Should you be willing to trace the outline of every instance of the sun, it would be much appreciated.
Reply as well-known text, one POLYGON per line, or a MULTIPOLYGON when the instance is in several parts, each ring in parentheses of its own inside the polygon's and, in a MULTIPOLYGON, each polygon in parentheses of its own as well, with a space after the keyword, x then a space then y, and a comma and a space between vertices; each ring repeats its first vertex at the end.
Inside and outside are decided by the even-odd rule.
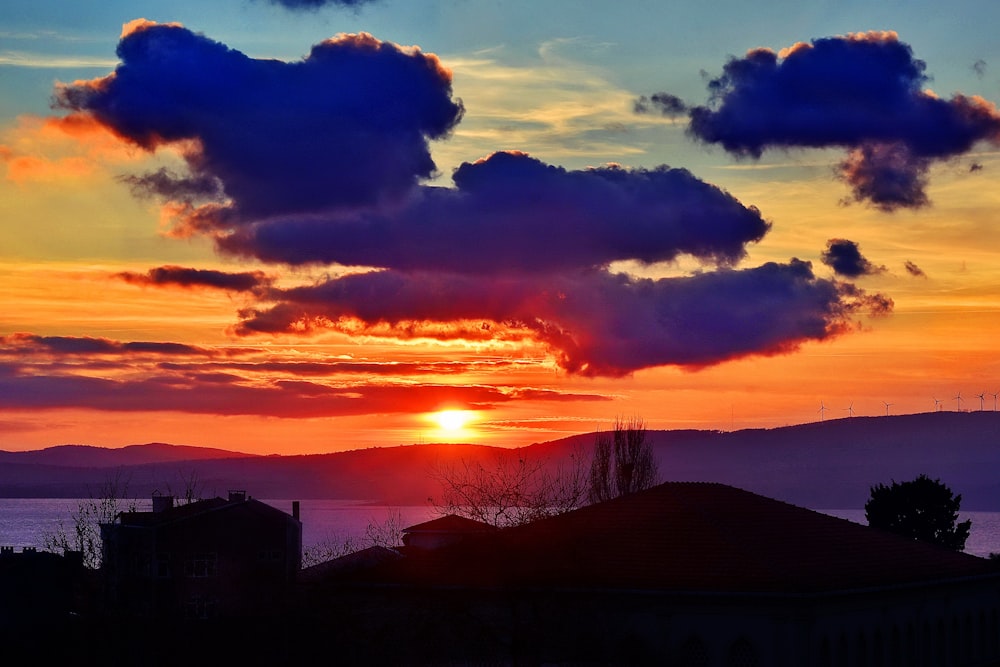
POLYGON ((439 411, 432 416, 433 421, 437 423, 441 430, 454 433, 462 430, 466 424, 470 422, 474 416, 472 412, 467 410, 460 410, 451 409, 439 411))

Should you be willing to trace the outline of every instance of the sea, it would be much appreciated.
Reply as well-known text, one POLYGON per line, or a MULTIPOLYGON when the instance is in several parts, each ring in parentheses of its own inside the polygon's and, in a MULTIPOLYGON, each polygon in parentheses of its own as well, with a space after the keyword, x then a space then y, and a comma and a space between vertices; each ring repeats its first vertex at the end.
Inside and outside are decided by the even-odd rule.
MULTIPOLYGON (((436 508, 429 506, 393 506, 373 504, 363 501, 335 499, 306 499, 300 501, 300 515, 303 525, 303 547, 305 551, 341 544, 348 540, 363 538, 371 526, 378 528, 389 525, 398 528, 413 525, 439 516, 436 508)), ((26 547, 44 548, 47 536, 72 530, 74 515, 85 499, 0 498, 0 546, 10 546, 19 551, 26 547)), ((1000 553, 1000 512, 969 511, 960 513, 960 521, 971 519, 972 525, 965 552, 984 558, 992 553, 1000 553)), ((863 509, 820 509, 819 512, 864 525, 866 521, 863 509)), ((266 503, 288 513, 292 512, 292 500, 261 499, 266 503)), ((149 510, 150 501, 141 499, 134 502, 137 510, 149 510)))

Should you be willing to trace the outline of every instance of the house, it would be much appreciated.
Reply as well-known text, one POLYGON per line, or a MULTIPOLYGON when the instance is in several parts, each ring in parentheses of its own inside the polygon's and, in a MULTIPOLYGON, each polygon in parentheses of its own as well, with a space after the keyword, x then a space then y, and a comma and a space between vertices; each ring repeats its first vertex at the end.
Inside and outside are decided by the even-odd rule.
POLYGON ((122 512, 113 523, 101 525, 105 579, 108 599, 113 610, 131 617, 187 619, 230 618, 273 613, 286 597, 301 565, 302 531, 297 502, 293 503, 291 515, 246 495, 244 491, 231 491, 228 496, 175 505, 171 496, 154 496, 152 512, 122 512))
MULTIPOLYGON (((518 527, 476 534, 433 550, 411 550, 403 557, 326 582, 327 620, 339 623, 341 653, 359 661, 581 663, 667 664, 706 667, 838 667, 844 665, 1000 665, 1000 573, 991 561, 872 529, 721 484, 667 483, 652 489, 518 527), (395 641, 372 645, 371 638, 387 636, 395 641)), ((333 627, 315 607, 302 618, 333 627)))
POLYGON ((483 522, 452 514, 444 516, 402 529, 403 546, 415 549, 435 549, 459 542, 468 537, 496 531, 495 527, 483 522))

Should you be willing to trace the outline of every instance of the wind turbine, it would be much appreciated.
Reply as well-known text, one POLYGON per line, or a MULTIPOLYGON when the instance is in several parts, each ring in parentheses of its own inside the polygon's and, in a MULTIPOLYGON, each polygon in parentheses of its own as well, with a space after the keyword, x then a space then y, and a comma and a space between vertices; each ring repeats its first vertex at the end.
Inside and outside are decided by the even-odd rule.
POLYGON ((961 412, 961 405, 962 399, 960 390, 956 396, 957 397, 953 397, 957 402, 957 411, 961 412))
POLYGON ((843 410, 850 412, 849 413, 849 417, 853 417, 854 416, 853 405, 853 400, 848 407, 843 410))
POLYGON ((994 392, 989 395, 992 395, 994 399, 994 406, 993 411, 996 412, 997 410, 997 399, 999 394, 1000 396, 1000 391, 996 392, 994 392))
POLYGON ((941 403, 943 402, 935 397, 933 399, 935 406, 935 412, 937 412, 941 411, 941 403))
POLYGON ((889 407, 894 404, 884 401, 883 402, 884 406, 885 405, 886 412, 886 416, 889 416, 889 407))
POLYGON ((984 401, 985 391, 975 396, 977 396, 980 400, 980 402, 981 406, 980 411, 984 411, 984 401))
POLYGON ((821 421, 824 421, 825 416, 825 412, 828 408, 824 405, 823 401, 821 401, 821 405, 819 410, 818 411, 821 415, 821 421))

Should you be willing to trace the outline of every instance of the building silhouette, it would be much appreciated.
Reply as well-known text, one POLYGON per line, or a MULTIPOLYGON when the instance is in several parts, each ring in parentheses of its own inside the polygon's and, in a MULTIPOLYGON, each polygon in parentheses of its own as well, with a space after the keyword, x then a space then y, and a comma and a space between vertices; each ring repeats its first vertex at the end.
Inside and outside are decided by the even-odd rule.
POLYGON ((270 615, 284 603, 301 566, 302 528, 296 501, 291 515, 246 495, 244 491, 230 491, 227 498, 213 498, 176 506, 172 496, 154 496, 152 512, 122 512, 113 523, 102 524, 103 568, 108 610, 132 618, 157 618, 202 620, 270 615))
POLYGON ((493 531, 473 530, 436 548, 403 548, 401 558, 370 559, 370 567, 332 568, 305 591, 297 623, 306 628, 337 628, 338 653, 347 662, 492 662, 513 663, 662 664, 707 667, 789 667, 990 665, 1000 663, 1000 573, 991 561, 869 528, 721 484, 669 483, 644 491, 518 527, 493 531))

